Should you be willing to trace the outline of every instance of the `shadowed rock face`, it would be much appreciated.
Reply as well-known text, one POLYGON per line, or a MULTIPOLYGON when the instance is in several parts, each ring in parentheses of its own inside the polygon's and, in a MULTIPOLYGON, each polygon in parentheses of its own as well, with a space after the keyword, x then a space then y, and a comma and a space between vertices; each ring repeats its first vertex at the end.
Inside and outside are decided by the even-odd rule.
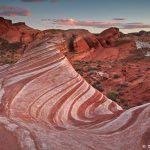
POLYGON ((46 39, 41 42, 36 41, 29 46, 20 60, 15 65, 6 65, 0 67, 0 84, 1 82, 0 91, 0 132, 0 136, 6 137, 0 140, 1 144, 0 149, 19 149, 27 150, 31 149, 50 150, 52 149, 57 150, 75 150, 79 149, 84 150, 92 149, 99 150, 121 150, 119 149, 125 150, 129 149, 134 150, 141 150, 142 146, 150 144, 149 135, 150 129, 149 131, 150 104, 146 104, 139 107, 133 108, 125 112, 124 112, 120 106, 108 99, 102 94, 89 85, 81 76, 77 74, 63 54, 56 48, 58 42, 56 37, 52 39, 46 39), (4 141, 7 137, 7 143, 4 141))
POLYGON ((12 26, 12 21, 11 20, 7 20, 2 17, 0 17, 0 33, 1 35, 6 32, 7 32, 8 28, 14 29, 12 26))
POLYGON ((88 34, 82 35, 78 35, 73 42, 74 48, 75 51, 80 52, 85 51, 89 51, 93 48, 94 49, 98 48, 100 49, 104 48, 101 46, 101 44, 93 34, 89 33, 88 34))
POLYGON ((48 30, 43 32, 47 34, 52 33, 59 34, 65 39, 66 45, 66 50, 69 52, 74 52, 78 53, 82 52, 86 52, 90 51, 90 49, 94 48, 94 49, 98 47, 100 49, 102 49, 101 43, 100 43, 95 35, 86 30, 82 29, 72 29, 68 30, 48 30))

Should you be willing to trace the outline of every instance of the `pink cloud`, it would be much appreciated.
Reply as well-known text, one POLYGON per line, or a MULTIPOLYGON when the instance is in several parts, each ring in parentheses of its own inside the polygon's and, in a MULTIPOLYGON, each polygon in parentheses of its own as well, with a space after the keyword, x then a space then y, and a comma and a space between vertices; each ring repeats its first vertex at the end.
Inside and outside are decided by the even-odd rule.
POLYGON ((0 16, 30 16, 31 14, 31 12, 27 9, 22 8, 18 7, 8 6, 0 6, 0 16))
POLYGON ((138 29, 146 28, 150 28, 150 24, 145 24, 141 22, 126 23, 122 22, 118 22, 118 20, 108 21, 84 21, 73 19, 43 19, 41 20, 43 24, 59 26, 78 26, 89 27, 104 28, 117 27, 123 29, 135 29, 140 28, 138 29))
POLYGON ((59 25, 74 26, 87 26, 91 27, 104 28, 108 27, 117 26, 121 24, 117 22, 111 22, 95 21, 84 21, 72 19, 42 19, 41 21, 44 23, 48 23, 46 24, 50 23, 55 25, 59 25))

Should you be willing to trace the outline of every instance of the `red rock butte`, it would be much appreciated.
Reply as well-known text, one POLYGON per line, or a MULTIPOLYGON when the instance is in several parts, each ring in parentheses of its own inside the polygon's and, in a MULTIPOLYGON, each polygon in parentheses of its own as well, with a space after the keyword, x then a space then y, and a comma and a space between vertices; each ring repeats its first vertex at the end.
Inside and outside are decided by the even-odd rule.
POLYGON ((57 47, 59 41, 57 37, 52 39, 36 40, 29 45, 22 57, 17 63, 10 65, 5 65, 0 67, 0 117, 0 149, 3 150, 48 150, 140 150, 144 147, 147 147, 150 143, 150 103, 145 104, 125 111, 117 104, 106 97, 91 86, 75 71, 65 56, 61 53, 57 47))

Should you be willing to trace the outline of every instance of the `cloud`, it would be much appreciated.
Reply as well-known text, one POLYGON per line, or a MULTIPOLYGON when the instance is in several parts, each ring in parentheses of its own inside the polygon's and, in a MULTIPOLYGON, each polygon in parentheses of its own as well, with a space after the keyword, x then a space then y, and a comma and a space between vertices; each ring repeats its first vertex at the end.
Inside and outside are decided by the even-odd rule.
POLYGON ((118 21, 122 21, 127 19, 125 18, 114 18, 111 20, 118 21))
POLYGON ((132 22, 130 23, 118 22, 118 20, 106 21, 84 21, 73 19, 43 19, 41 20, 44 25, 48 25, 63 26, 61 27, 65 26, 72 27, 74 26, 87 27, 104 28, 117 27, 123 29, 135 29, 150 28, 150 24, 145 24, 141 22, 132 22))
POLYGON ((139 29, 146 28, 150 28, 150 24, 146 24, 139 22, 135 23, 127 23, 123 25, 123 28, 126 29, 139 29))
POLYGON ((0 6, 0 16, 30 16, 31 14, 31 12, 27 9, 22 8, 20 7, 6 6, 0 6))
POLYGON ((20 0, 23 2, 57 2, 59 0, 20 0))
POLYGON ((41 21, 46 24, 46 23, 48 24, 59 25, 74 26, 81 26, 92 27, 103 28, 115 26, 117 26, 121 23, 114 22, 110 22, 96 21, 84 21, 72 19, 42 19, 41 21))

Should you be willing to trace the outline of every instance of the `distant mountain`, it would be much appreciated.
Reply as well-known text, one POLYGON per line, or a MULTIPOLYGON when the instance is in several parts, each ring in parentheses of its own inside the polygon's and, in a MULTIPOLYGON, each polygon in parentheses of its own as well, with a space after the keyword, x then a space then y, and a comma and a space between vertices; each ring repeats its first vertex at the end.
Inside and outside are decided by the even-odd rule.
POLYGON ((142 30, 142 31, 132 33, 128 33, 136 36, 150 36, 150 31, 146 31, 142 30))

